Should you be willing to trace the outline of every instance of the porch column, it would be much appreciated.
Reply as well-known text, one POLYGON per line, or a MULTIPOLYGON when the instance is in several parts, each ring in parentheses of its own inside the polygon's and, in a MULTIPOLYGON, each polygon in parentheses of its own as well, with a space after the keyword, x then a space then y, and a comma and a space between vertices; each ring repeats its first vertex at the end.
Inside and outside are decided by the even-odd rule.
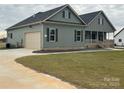
POLYGON ((85 43, 86 42, 85 39, 85 30, 83 30, 83 42, 85 43))
POLYGON ((97 30, 97 32, 97 44, 99 40, 98 35, 99 37, 98 32, 97 30))
POLYGON ((109 39, 109 31, 108 33, 108 41, 109 39))
POLYGON ((104 31, 103 33, 103 43, 104 41, 104 31))
POLYGON ((92 30, 90 34, 91 34, 91 44, 92 42, 92 30))

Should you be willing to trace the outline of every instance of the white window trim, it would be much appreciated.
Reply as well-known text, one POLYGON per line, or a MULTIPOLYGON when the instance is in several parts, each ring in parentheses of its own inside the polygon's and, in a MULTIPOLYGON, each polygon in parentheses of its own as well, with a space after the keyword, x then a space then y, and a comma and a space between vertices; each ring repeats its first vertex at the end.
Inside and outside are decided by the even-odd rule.
POLYGON ((56 42, 56 28, 50 28, 49 31, 49 42, 56 42), (54 41, 50 39, 51 35, 51 30, 54 30, 55 32, 54 37, 54 41))
POLYGON ((76 42, 80 42, 81 42, 81 30, 76 30, 76 42), (77 41, 77 37, 80 37, 80 40, 78 41, 77 41), (80 35, 77 35, 77 32, 80 31, 80 35))

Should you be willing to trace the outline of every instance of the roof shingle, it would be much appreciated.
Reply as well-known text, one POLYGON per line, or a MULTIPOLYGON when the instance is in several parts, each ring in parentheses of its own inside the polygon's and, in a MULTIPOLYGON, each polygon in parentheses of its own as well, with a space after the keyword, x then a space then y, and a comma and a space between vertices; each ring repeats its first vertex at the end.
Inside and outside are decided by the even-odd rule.
POLYGON ((82 20, 87 24, 88 24, 102 11, 98 11, 94 12, 81 15, 79 15, 82 20))
POLYGON ((26 25, 27 24, 36 22, 45 20, 47 18, 62 8, 66 6, 67 5, 65 5, 58 7, 44 12, 39 12, 36 14, 35 14, 24 20, 8 28, 9 29, 19 26, 26 25))
MULTIPOLYGON (((14 28, 23 26, 24 25, 31 24, 37 22, 43 21, 58 11, 63 8, 69 5, 68 4, 61 6, 47 11, 43 12, 39 12, 22 21, 12 26, 5 30, 9 30, 14 28)), ((79 15, 79 17, 81 20, 82 21, 83 19, 83 24, 85 22, 84 26, 86 23, 88 25, 100 12, 104 12, 102 11, 97 11, 95 12, 89 13, 81 15, 79 15)), ((114 30, 116 30, 108 19, 107 19, 110 24, 114 30)))

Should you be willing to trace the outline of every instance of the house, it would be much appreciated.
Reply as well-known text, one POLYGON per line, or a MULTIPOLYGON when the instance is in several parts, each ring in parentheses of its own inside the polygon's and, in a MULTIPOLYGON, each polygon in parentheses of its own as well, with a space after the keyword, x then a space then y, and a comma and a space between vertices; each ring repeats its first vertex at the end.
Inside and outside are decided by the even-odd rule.
POLYGON ((120 46, 124 46, 124 28, 120 30, 114 37, 114 41, 115 45, 120 46))
POLYGON ((41 50, 56 49, 71 49, 84 48, 89 47, 93 45, 106 45, 107 38, 106 34, 110 33, 114 33, 115 29, 114 27, 107 17, 103 11, 98 11, 91 13, 80 15, 78 15, 75 11, 70 5, 66 4, 66 5, 61 6, 51 10, 49 10, 45 12, 40 12, 12 26, 7 29, 7 43, 12 47, 23 47, 28 48, 41 50))

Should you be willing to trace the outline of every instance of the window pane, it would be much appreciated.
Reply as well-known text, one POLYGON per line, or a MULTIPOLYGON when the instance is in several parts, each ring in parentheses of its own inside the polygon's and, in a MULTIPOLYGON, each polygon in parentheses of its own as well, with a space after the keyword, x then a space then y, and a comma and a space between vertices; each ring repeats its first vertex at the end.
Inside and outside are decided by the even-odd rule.
POLYGON ((77 35, 81 35, 81 32, 79 31, 77 31, 77 35))
POLYGON ((85 34, 85 39, 91 39, 91 31, 86 31, 85 34))
POLYGON ((68 15, 69 17, 70 19, 71 17, 71 13, 70 11, 68 15))
POLYGON ((55 29, 50 29, 50 35, 49 33, 50 38, 49 36, 50 40, 49 38, 50 41, 55 41, 55 29))
POLYGON ((98 24, 100 24, 100 18, 98 18, 98 24))
POLYGON ((54 36, 50 36, 50 41, 54 41, 54 36))
POLYGON ((103 32, 98 32, 98 39, 99 41, 103 41, 103 32))
POLYGON ((81 31, 76 31, 76 41, 80 41, 81 39, 81 31))
POLYGON ((104 23, 104 19, 102 19, 102 26, 104 23))
POLYGON ((100 18, 100 25, 101 25, 104 23, 103 20, 104 22, 103 18, 100 18))
POLYGON ((97 32, 92 32, 92 39, 97 39, 97 32))
POLYGON ((122 39, 119 39, 119 42, 122 42, 122 39))
POLYGON ((80 41, 80 37, 77 37, 77 41, 80 41))
POLYGON ((68 10, 65 10, 65 18, 69 18, 69 14, 68 10))
POLYGON ((102 18, 98 18, 98 24, 102 25, 103 23, 104 25, 104 19, 102 18))
POLYGON ((51 30, 50 33, 51 34, 55 34, 55 30, 51 30))
POLYGON ((65 18, 65 12, 64 10, 62 14, 63 18, 65 18))

